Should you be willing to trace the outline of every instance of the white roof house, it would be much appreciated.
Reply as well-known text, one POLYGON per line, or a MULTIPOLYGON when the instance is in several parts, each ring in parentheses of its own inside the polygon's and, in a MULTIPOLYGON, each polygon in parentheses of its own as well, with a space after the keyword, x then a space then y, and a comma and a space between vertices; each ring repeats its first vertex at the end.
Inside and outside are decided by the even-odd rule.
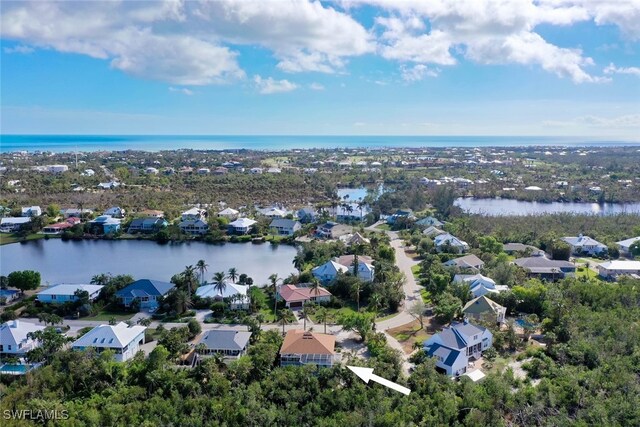
POLYGON ((38 293, 36 298, 43 303, 59 303, 72 302, 76 300, 75 292, 80 290, 88 292, 90 301, 96 299, 104 286, 87 284, 59 284, 50 287, 38 293))
POLYGON ((228 226, 232 232, 239 234, 247 234, 250 230, 253 225, 258 222, 254 220, 249 218, 238 218, 238 219, 230 223, 228 226))
POLYGON ((608 250, 607 246, 601 243, 590 237, 580 234, 575 237, 564 237, 560 239, 569 244, 573 253, 577 254, 582 253, 597 254, 608 250))
POLYGON ((224 217, 230 219, 235 219, 239 216, 239 211, 236 210, 231 208, 225 208, 225 209, 221 211, 216 214, 220 217, 224 217))
POLYGON ((313 276, 322 282, 327 283, 333 281, 338 275, 340 273, 346 274, 350 270, 349 267, 340 264, 332 260, 331 260, 326 263, 316 267, 312 269, 313 276))
POLYGON ((210 298, 218 300, 235 297, 237 300, 231 302, 231 308, 233 309, 248 308, 249 304, 249 299, 247 295, 249 286, 234 284, 236 283, 226 283, 225 288, 221 291, 216 289, 215 285, 208 285, 200 286, 196 291, 196 295, 202 298, 210 298))
POLYGON ((140 345, 144 344, 145 333, 146 327, 137 325, 129 327, 126 323, 121 322, 114 326, 110 325, 99 325, 88 332, 73 343, 72 349, 82 350, 92 348, 99 352, 106 350, 110 350, 114 351, 116 360, 122 362, 131 359, 138 351, 140 345))
POLYGON ((439 251, 443 250, 446 246, 452 247, 458 250, 459 253, 467 251, 469 249, 469 245, 464 241, 448 233, 437 235, 434 239, 434 244, 437 250, 439 251))
POLYGON ((640 275, 640 261, 611 260, 601 264, 597 265, 598 270, 600 275, 605 278, 614 278, 621 275, 640 275))
POLYGON ((15 231, 20 229, 24 225, 31 222, 31 217, 5 217, 0 219, 0 231, 7 232, 15 231))
POLYGON ((470 290, 474 297, 479 297, 491 293, 498 293, 509 289, 507 286, 496 285, 494 280, 481 274, 469 275, 459 274, 454 276, 453 283, 465 283, 469 286, 470 290))
POLYGON ((103 215, 112 216, 110 217, 118 218, 122 218, 124 217, 126 213, 125 209, 122 208, 118 206, 113 206, 103 212, 103 215))
POLYGON ((188 220, 195 220, 202 219, 206 211, 202 209, 196 207, 192 207, 194 208, 189 209, 181 213, 181 218, 183 221, 188 220))
POLYGON ((33 217, 42 215, 42 210, 40 206, 29 206, 27 207, 22 207, 21 210, 21 216, 24 217, 33 217))
POLYGON ((640 242, 640 236, 639 236, 616 242, 621 252, 623 252, 626 254, 630 254, 630 248, 634 243, 639 242, 640 242))
POLYGON ((14 320, 4 323, 0 327, 0 353, 19 355, 23 355, 34 348, 38 346, 37 341, 28 338, 28 334, 34 332, 45 329, 45 327, 40 325, 25 322, 18 320, 14 320))

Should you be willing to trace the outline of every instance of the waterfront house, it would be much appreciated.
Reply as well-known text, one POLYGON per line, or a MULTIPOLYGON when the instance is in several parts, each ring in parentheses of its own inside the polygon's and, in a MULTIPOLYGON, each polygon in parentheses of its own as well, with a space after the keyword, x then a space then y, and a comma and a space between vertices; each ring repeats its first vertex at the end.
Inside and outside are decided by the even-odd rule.
POLYGON ((208 224, 200 219, 195 220, 182 220, 178 226, 183 233, 195 235, 201 235, 206 234, 209 228, 208 224))
POLYGON ((465 318, 479 320, 487 320, 492 322, 501 323, 505 322, 506 308, 493 301, 486 296, 482 295, 473 299, 466 304, 463 309, 462 312, 465 318))
POLYGON ((300 222, 289 219, 280 218, 276 218, 271 222, 269 227, 275 234, 283 236, 289 236, 293 235, 296 231, 300 230, 302 227, 300 222))
POLYGON ((448 233, 437 235, 434 239, 434 244, 438 252, 442 252, 446 250, 453 251, 459 253, 463 253, 469 250, 469 245, 465 242, 454 236, 448 233))
POLYGON ((450 327, 445 327, 442 332, 434 335, 424 342, 424 351, 430 356, 436 358, 436 370, 445 373, 450 376, 457 377, 467 372, 469 361, 479 359, 484 351, 492 346, 493 335, 488 329, 475 325, 466 320, 463 322, 453 322, 450 327))
MULTIPOLYGON (((312 269, 313 276, 323 283, 327 284, 332 282, 337 278, 340 273, 344 274, 349 273, 354 274, 354 255, 346 255, 335 258, 323 264, 312 269)), ((365 256, 359 256, 358 261, 357 276, 362 280, 368 282, 373 281, 375 274, 375 268, 372 264, 372 258, 365 256)))
POLYGON ((446 267, 454 267, 462 270, 467 269, 477 270, 478 271, 483 268, 485 264, 480 258, 473 254, 469 254, 461 257, 452 259, 442 264, 446 267))
POLYGON ((345 274, 350 271, 349 267, 344 266, 340 264, 333 260, 331 260, 323 264, 312 269, 312 275, 322 283, 327 284, 333 282, 337 277, 340 273, 345 274))
POLYGON ((335 352, 335 337, 331 335, 308 332, 301 330, 289 330, 285 337, 279 353, 281 366, 297 366, 311 364, 321 367, 330 367, 340 362, 340 355, 335 352))
POLYGON ((631 256, 631 249, 630 249, 633 244, 637 242, 640 242, 640 237, 635 237, 633 238, 632 238, 616 242, 617 245, 621 253, 626 256, 631 256))
POLYGON ((297 217, 301 223, 306 224, 315 222, 318 216, 318 214, 316 210, 312 207, 304 207, 306 208, 299 209, 297 212, 297 217))
POLYGON ((558 260, 551 260, 546 257, 543 252, 539 252, 532 255, 534 256, 515 259, 513 263, 524 269, 530 277, 536 277, 547 280, 558 280, 567 276, 571 276, 575 275, 576 268, 574 264, 568 261, 558 260))
POLYGON ((134 301, 138 301, 142 310, 154 310, 158 307, 160 299, 170 293, 176 286, 172 283, 164 282, 155 280, 145 279, 141 279, 133 282, 124 288, 117 291, 116 296, 121 304, 128 308, 134 301))
POLYGON ((359 245, 367 245, 371 243, 370 239, 366 238, 363 236, 358 232, 355 233, 350 235, 341 236, 340 239, 342 241, 348 246, 359 245))
POLYGON ((93 301, 98 297, 103 287, 104 286, 87 284, 59 284, 47 288, 41 291, 37 295, 37 300, 42 303, 61 304, 69 302, 74 302, 78 300, 77 291, 86 291, 89 296, 89 301, 93 301))
POLYGON ((113 206, 103 212, 103 215, 107 215, 112 217, 115 218, 124 218, 126 211, 122 208, 117 206, 113 206))
POLYGON ((430 226, 425 229, 422 232, 425 236, 433 238, 434 237, 443 234, 447 233, 446 232, 440 229, 435 226, 430 226))
POLYGON ((578 255, 584 254, 595 255, 599 255, 607 252, 608 249, 607 246, 601 243, 590 237, 580 234, 575 237, 564 237, 560 239, 569 244, 572 253, 578 255))
POLYGON ((89 222, 91 228, 99 233, 105 234, 111 234, 116 233, 120 230, 121 224, 121 220, 107 215, 102 215, 89 222))
POLYGON ((254 220, 247 218, 239 218, 228 225, 228 232, 232 234, 236 234, 245 235, 250 233, 252 228, 258 222, 254 220))
POLYGON ((458 274, 454 276, 453 283, 463 283, 468 285, 473 296, 476 297, 482 296, 488 293, 498 293, 509 289, 508 287, 503 285, 496 285, 494 280, 481 274, 468 275, 466 274, 458 274))
POLYGON ((146 327, 137 325, 133 326, 128 326, 125 322, 121 322, 116 325, 101 325, 97 326, 74 342, 71 347, 75 350, 85 350, 91 348, 98 352, 109 350, 115 353, 114 357, 116 361, 123 362, 133 358, 140 348, 140 346, 144 344, 146 327))
POLYGON ((217 213, 218 218, 219 217, 226 218, 231 221, 237 219, 239 215, 239 211, 236 210, 231 208, 225 208, 225 209, 217 213))
POLYGON ((370 213, 371 213, 371 208, 367 206, 353 202, 339 205, 335 208, 335 216, 337 221, 343 221, 347 222, 354 221, 360 221, 370 213))
POLYGON ((0 219, 0 232, 10 233, 11 232, 15 232, 20 230, 28 225, 31 221, 32 217, 4 217, 0 219))
POLYGON ((24 217, 34 217, 41 216, 42 214, 42 209, 38 206, 31 206, 27 207, 22 207, 21 210, 21 216, 24 217))
POLYGON ((285 301, 286 308, 294 309, 303 307, 308 302, 317 302, 315 303, 329 302, 332 294, 324 288, 320 287, 316 290, 308 286, 298 285, 282 285, 278 290, 276 299, 285 301))
POLYGON ((394 224, 399 220, 410 220, 415 219, 415 215, 414 215, 412 210, 410 209, 398 209, 395 213, 387 217, 387 223, 390 224, 394 224))
POLYGON ((352 233, 353 227, 341 224, 334 222, 327 222, 318 226, 315 233, 317 237, 331 239, 336 239, 344 235, 352 233))
POLYGON ((141 218, 136 218, 132 220, 130 224, 128 229, 128 233, 132 234, 137 233, 155 233, 164 228, 168 226, 168 222, 164 218, 160 217, 145 217, 141 218))
POLYGON ((245 310, 249 308, 250 302, 248 295, 247 296, 249 286, 236 284, 227 282, 222 290, 216 288, 216 286, 211 284, 198 287, 196 291, 196 295, 201 298, 210 298, 217 301, 221 301, 225 300, 229 302, 229 307, 233 310, 241 309, 245 310))
POLYGON ((607 279, 613 279, 623 275, 628 275, 633 277, 640 278, 640 261, 611 260, 598 265, 597 268, 600 276, 607 279))
POLYGON ((67 209, 63 209, 62 208, 61 213, 65 219, 73 217, 80 218, 84 215, 89 215, 93 214, 93 210, 89 209, 83 209, 69 208, 67 209))
POLYGON ((192 208, 187 210, 181 213, 181 220, 184 221, 189 221, 187 220, 195 221, 204 219, 206 216, 206 210, 195 207, 192 208))
POLYGON ((246 353, 252 333, 247 331, 225 330, 207 330, 202 336, 196 345, 195 349, 199 357, 206 358, 218 354, 222 355, 225 359, 234 360, 239 358, 246 353))
POLYGON ((21 357, 25 356, 27 352, 35 348, 39 345, 37 341, 28 337, 28 334, 45 329, 45 327, 37 324, 30 323, 20 320, 13 320, 3 323, 0 327, 0 355, 4 357, 9 356, 21 357))
POLYGON ((69 217, 64 221, 48 225, 42 228, 42 234, 59 234, 66 230, 71 228, 75 225, 80 223, 82 221, 76 217, 69 217))
POLYGON ((164 212, 160 210, 145 209, 145 210, 139 212, 136 214, 142 217, 153 217, 160 218, 164 217, 164 212))

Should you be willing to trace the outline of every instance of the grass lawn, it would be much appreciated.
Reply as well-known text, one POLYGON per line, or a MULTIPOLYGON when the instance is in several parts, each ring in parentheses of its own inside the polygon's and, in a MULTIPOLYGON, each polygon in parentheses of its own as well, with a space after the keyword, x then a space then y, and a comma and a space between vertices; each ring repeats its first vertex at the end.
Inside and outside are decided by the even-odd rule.
MULTIPOLYGON (((355 304, 352 306, 348 305, 338 309, 334 308, 327 308, 329 315, 329 319, 326 323, 336 323, 338 319, 342 316, 346 314, 351 314, 357 312, 355 304)), ((319 323, 316 318, 315 313, 310 315, 311 320, 315 323, 319 323)))
POLYGON ((420 293, 425 304, 431 304, 431 299, 430 292, 423 288, 423 289, 420 290, 420 293))
POLYGON ((401 344, 403 349, 406 354, 409 354, 413 352, 415 343, 421 343, 431 336, 423 329, 421 328, 418 319, 405 325, 390 329, 387 332, 397 340, 401 344))
POLYGON ((22 241, 36 240, 44 238, 44 235, 40 234, 30 234, 25 237, 20 236, 14 233, 0 233, 0 245, 10 244, 22 241))
POLYGON ((95 321, 108 321, 114 317, 117 321, 124 321, 128 320, 133 317, 134 313, 128 312, 114 312, 102 310, 97 315, 83 318, 80 320, 95 321))
POLYGON ((418 277, 419 278, 421 270, 419 263, 418 265, 411 266, 411 270, 413 274, 417 281, 418 277))
POLYGON ((391 229, 390 225, 386 224, 381 224, 377 226, 374 228, 381 230, 390 231, 391 229))

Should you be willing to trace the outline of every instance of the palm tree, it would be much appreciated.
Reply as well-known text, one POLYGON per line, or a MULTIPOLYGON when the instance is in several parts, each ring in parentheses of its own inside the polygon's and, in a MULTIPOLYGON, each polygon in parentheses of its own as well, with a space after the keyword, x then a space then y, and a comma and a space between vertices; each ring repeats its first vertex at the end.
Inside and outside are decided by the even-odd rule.
POLYGON ((282 333, 284 336, 285 332, 285 325, 288 324, 292 323, 295 319, 295 317, 293 313, 290 309, 284 309, 282 310, 281 310, 278 316, 279 321, 282 325, 282 333))
POLYGON ((234 267, 233 267, 228 270, 228 278, 235 284, 238 277, 238 273, 236 268, 234 267))
POLYGON ((183 279, 188 291, 194 293, 197 288, 198 283, 196 275, 196 269, 193 265, 185 266, 185 269, 182 274, 183 279))
POLYGON ((359 271, 359 261, 358 254, 354 252, 352 265, 353 269, 353 274, 357 279, 359 271))
POLYGON ((590 277, 590 266, 591 266, 589 261, 586 261, 585 264, 587 279, 591 278, 590 277))
POLYGON ((274 273, 269 276, 269 279, 273 288, 274 302, 274 316, 277 316, 277 282, 281 279, 279 279, 277 274, 274 273))
POLYGON ((379 312, 382 307, 382 300, 381 296, 377 293, 373 293, 375 294, 372 294, 369 300, 369 309, 374 313, 373 322, 373 329, 375 330, 376 326, 375 325, 375 320, 379 312))
POLYGON ((175 292, 173 304, 173 309, 177 312, 175 313, 181 314, 187 311, 187 310, 191 305, 191 297, 189 293, 183 290, 179 290, 175 292))
POLYGON ((326 307, 321 307, 316 310, 316 319, 324 324, 324 332, 326 335, 327 331, 327 322, 330 318, 330 314, 326 307))
POLYGON ((357 311, 360 311, 360 295, 362 284, 361 280, 357 280, 353 283, 352 287, 352 291, 355 296, 357 304, 357 311))
POLYGON ((200 284, 204 284, 204 273, 206 272, 209 265, 205 262, 207 261, 201 259, 197 262, 196 267, 200 274, 200 284))
POLYGON ((320 283, 318 279, 314 277, 310 283, 310 285, 309 287, 311 290, 316 296, 317 297, 320 291, 321 285, 320 287, 320 283))
POLYGON ((213 276, 213 282, 214 290, 216 290, 221 296, 222 297, 223 296, 227 286, 226 279, 227 278, 224 272, 216 272, 213 276))
POLYGON ((91 280, 89 284, 95 285, 106 286, 109 282, 111 278, 110 274, 106 274, 102 273, 103 274, 94 275, 91 280))
POLYGON ((299 252, 293 259, 292 263, 298 272, 302 272, 305 264, 303 254, 299 252))

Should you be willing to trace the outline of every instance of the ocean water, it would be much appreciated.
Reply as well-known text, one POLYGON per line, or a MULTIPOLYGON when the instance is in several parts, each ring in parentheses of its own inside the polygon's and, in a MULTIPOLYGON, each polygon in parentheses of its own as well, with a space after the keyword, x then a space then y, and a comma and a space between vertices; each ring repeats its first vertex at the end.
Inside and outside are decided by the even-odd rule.
POLYGON ((320 136, 264 135, 252 136, 233 135, 229 136, 219 135, 0 135, 0 152, 27 151, 42 151, 61 152, 84 151, 139 150, 152 151, 171 150, 183 148, 203 150, 228 150, 232 149, 273 150, 304 149, 318 148, 325 149, 348 148, 381 148, 422 147, 490 147, 527 146, 617 146, 640 143, 625 141, 591 139, 582 137, 464 136, 320 136))

